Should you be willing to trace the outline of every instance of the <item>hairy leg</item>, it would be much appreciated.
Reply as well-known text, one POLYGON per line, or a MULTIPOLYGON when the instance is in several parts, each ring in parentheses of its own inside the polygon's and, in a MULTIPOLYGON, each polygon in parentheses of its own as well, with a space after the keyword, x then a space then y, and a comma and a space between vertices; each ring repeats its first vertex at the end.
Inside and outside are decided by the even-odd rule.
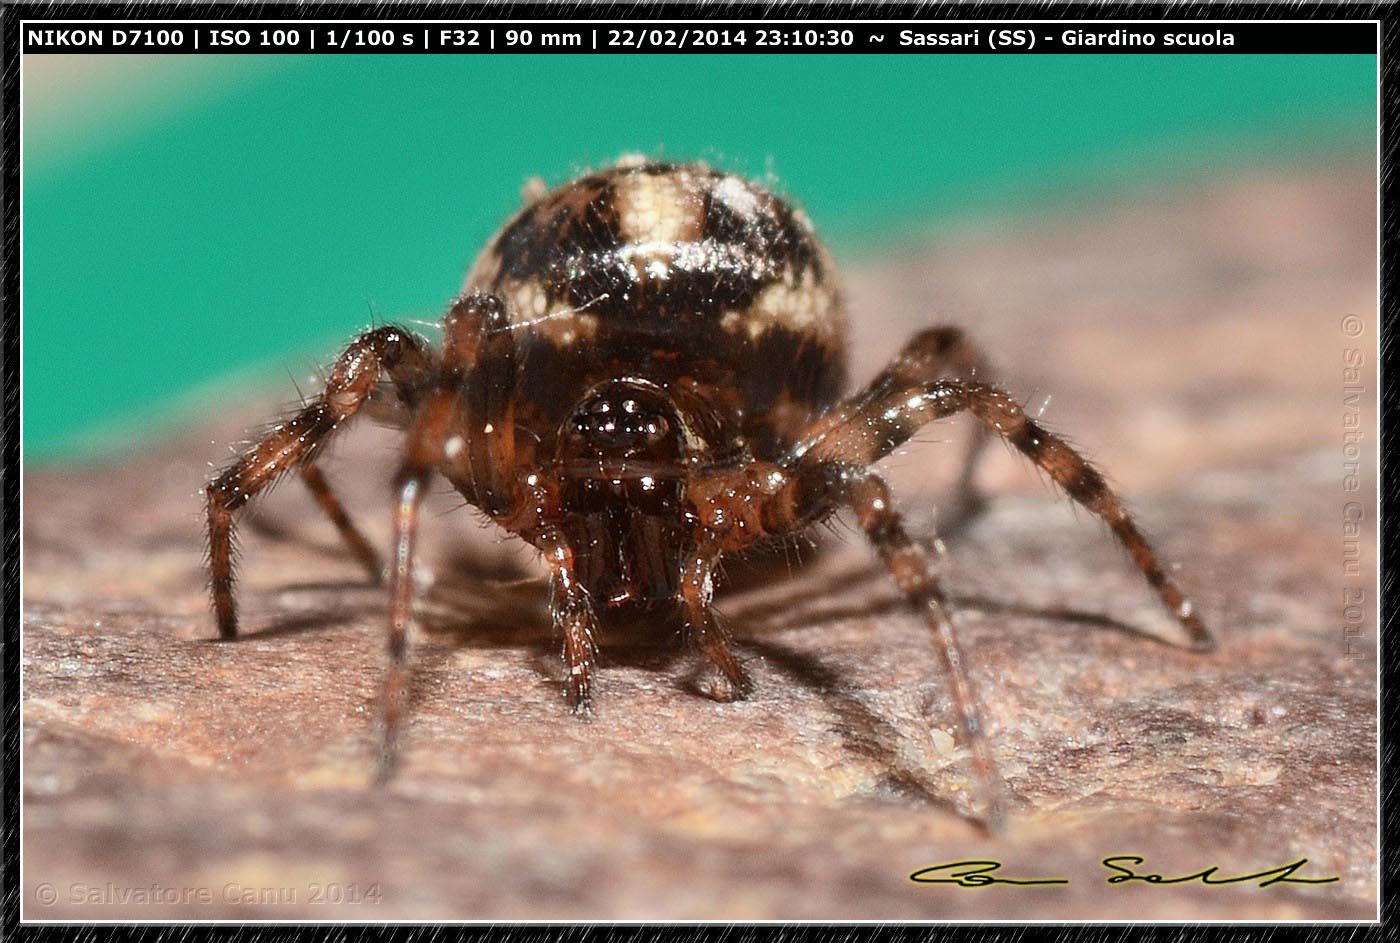
MULTIPOLYGON (((212 597, 220 636, 226 639, 237 636, 237 614, 234 592, 233 522, 235 512, 291 468, 308 468, 331 435, 360 409, 386 373, 393 378, 401 397, 416 397, 431 368, 431 355, 415 336, 399 327, 387 326, 360 335, 339 358, 320 396, 280 423, 221 472, 206 488, 212 597)), ((313 475, 306 480, 315 494, 317 476, 313 475)))
POLYGON ((397 759, 397 744, 407 680, 408 631, 412 613, 414 553, 422 502, 459 412, 455 390, 442 386, 425 397, 409 430, 404 461, 395 479, 398 500, 395 506, 393 522, 393 555, 390 570, 390 602, 387 644, 388 664, 385 677, 382 708, 383 723, 379 764, 381 782, 390 778, 397 759))
POLYGON ((909 603, 926 621, 950 679, 954 704, 984 798, 985 822, 991 830, 1000 829, 1005 812, 1005 789, 984 737, 979 708, 954 631, 952 619, 925 549, 909 537, 893 508, 883 481, 860 465, 818 457, 809 449, 788 468, 757 462, 747 468, 700 478, 693 490, 698 518, 713 542, 725 551, 737 551, 757 540, 801 532, 844 506, 852 508, 864 533, 872 543, 909 603))
POLYGON ((822 520, 843 505, 854 507, 862 526, 902 588, 929 623, 953 683, 955 702, 987 795, 988 822, 995 827, 1002 814, 1004 789, 982 737, 978 710, 943 598, 923 550, 911 541, 891 507, 884 483, 866 470, 930 422, 961 411, 970 411, 987 431, 1001 436, 1043 469, 1076 501, 1104 520, 1199 650, 1212 649, 1214 640, 1100 473, 1069 445, 1025 416, 1023 407, 1002 390, 973 380, 933 380, 905 386, 890 382, 856 397, 817 425, 782 464, 757 462, 742 469, 700 477, 690 489, 699 521, 709 538, 724 552, 739 550, 762 538, 796 533, 822 520))
POLYGON ((687 615, 687 624, 695 645, 719 671, 726 686, 714 693, 717 699, 726 701, 745 698, 752 690, 752 682, 743 666, 732 652, 728 636, 712 607, 713 587, 713 568, 719 553, 712 549, 698 549, 691 553, 683 566, 681 577, 681 592, 687 615))
POLYGON ((463 446, 455 458, 459 477, 471 483, 469 499, 495 519, 510 514, 520 501, 515 454, 515 394, 518 378, 516 342, 504 304, 492 294, 469 293, 458 298, 444 318, 444 382, 458 390, 463 404, 459 430, 463 446))
POLYGON ((854 511, 860 526, 876 550, 910 605, 924 620, 930 631, 950 682, 952 698, 965 740, 971 751, 975 773, 984 791, 986 824, 995 832, 1003 827, 1007 806, 1004 783, 995 765, 981 719, 983 715, 956 639, 952 614, 925 549, 909 537, 900 517, 893 508, 888 488, 882 479, 871 473, 852 477, 847 490, 846 502, 854 511))
MULTIPOLYGON (((944 379, 987 380, 991 371, 985 357, 959 327, 939 327, 921 331, 908 342, 897 356, 858 393, 850 397, 813 425, 805 438, 810 442, 840 431, 844 427, 862 422, 872 406, 899 392, 944 379)), ((977 464, 989 438, 988 430, 980 422, 972 429, 957 480, 950 508, 939 518, 941 527, 952 529, 965 525, 983 510, 985 502, 974 481, 977 464)))
MULTIPOLYGON (((985 357, 959 327, 941 327, 923 330, 907 343, 895 360, 880 373, 853 402, 860 403, 886 396, 892 392, 942 379, 991 381, 991 371, 985 357)), ((965 525, 985 508, 985 501, 973 482, 978 461, 990 437, 985 425, 978 423, 973 427, 955 487, 952 507, 940 517, 941 529, 950 530, 965 525)))
POLYGON ((843 422, 820 430, 796 447, 798 458, 786 470, 788 478, 783 492, 766 510, 777 524, 806 515, 815 519, 831 511, 819 502, 803 501, 804 494, 818 492, 830 466, 862 468, 882 458, 931 421, 969 410, 990 433, 1000 436, 1046 472, 1075 501, 1105 521, 1169 611, 1183 627, 1197 651, 1214 648, 1214 638, 1195 612, 1193 603, 1181 591, 1102 474, 1065 441, 1026 416, 1023 406, 1001 389, 976 381, 942 380, 918 384, 874 397, 843 422))
POLYGON ((592 676, 596 661, 596 616, 589 594, 578 580, 573 551, 558 530, 549 529, 538 535, 536 541, 551 572, 551 612, 555 628, 563 637, 566 674, 565 692, 571 708, 576 714, 587 717, 591 713, 592 676))
POLYGON ((303 464, 300 468, 302 479, 323 510, 333 523, 348 547, 365 568, 371 580, 377 583, 382 579, 382 569, 379 556, 350 518, 318 466, 314 464, 303 464))
POLYGON ((457 371, 464 406, 462 421, 467 447, 457 463, 457 474, 468 481, 474 502, 509 530, 530 535, 551 569, 551 609, 554 626, 562 638, 566 674, 566 696, 573 711, 583 717, 591 712, 592 674, 596 659, 596 616, 592 602, 580 580, 572 549, 559 532, 536 518, 552 514, 554 499, 543 491, 523 489, 516 464, 514 407, 518 372, 516 341, 508 315, 500 299, 488 294, 470 293, 459 298, 445 320, 444 364, 457 371))
MULTIPOLYGON (((396 479, 398 497, 394 517, 394 558, 390 569, 391 591, 380 759, 380 780, 388 779, 395 765, 407 682, 408 629, 412 618, 414 553, 422 502, 435 470, 441 470, 466 499, 517 531, 525 529, 526 512, 540 506, 539 495, 523 493, 518 486, 514 452, 514 420, 510 405, 516 378, 514 341, 502 303, 493 296, 473 293, 458 298, 445 317, 442 365, 430 389, 422 396, 407 434, 404 458, 396 479)), ((586 701, 587 675, 580 679, 586 701)))

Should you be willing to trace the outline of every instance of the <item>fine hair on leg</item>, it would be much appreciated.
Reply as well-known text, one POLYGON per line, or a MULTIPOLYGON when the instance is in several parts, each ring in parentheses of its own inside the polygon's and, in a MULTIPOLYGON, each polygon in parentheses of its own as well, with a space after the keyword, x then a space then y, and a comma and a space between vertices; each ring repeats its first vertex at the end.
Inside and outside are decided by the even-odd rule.
MULTIPOLYGON (((339 428, 356 414, 378 386, 384 373, 394 379, 397 394, 408 402, 415 400, 433 366, 430 352, 411 332, 389 325, 365 333, 352 342, 338 360, 322 392, 314 400, 274 426, 261 440, 249 447, 208 484, 206 491, 212 600, 220 637, 229 640, 239 634, 234 590, 234 516, 249 500, 275 483, 290 468, 310 469, 319 451, 339 428)), ((303 472, 303 478, 358 557, 377 574, 377 560, 318 472, 303 472)))

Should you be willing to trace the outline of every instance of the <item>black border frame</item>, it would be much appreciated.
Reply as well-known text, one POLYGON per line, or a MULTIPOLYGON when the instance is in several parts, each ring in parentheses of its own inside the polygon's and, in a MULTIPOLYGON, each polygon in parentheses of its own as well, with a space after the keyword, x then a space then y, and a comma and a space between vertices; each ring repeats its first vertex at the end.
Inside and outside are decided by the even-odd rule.
MULTIPOLYGON (((3 815, 0 898, 0 937, 18 940, 89 940, 108 935, 144 940, 178 940, 192 934, 274 943, 310 933, 342 943, 358 943, 390 935, 401 939, 443 932, 434 925, 390 924, 20 924, 19 845, 19 643, 21 608, 19 593, 19 397, 21 374, 19 343, 19 22, 23 19, 194 19, 257 20, 350 18, 364 20, 503 18, 536 19, 787 19, 797 22, 822 19, 1101 19, 1376 20, 1380 22, 1380 265, 1380 337, 1379 546, 1382 561, 1397 549, 1394 531, 1383 526, 1393 518, 1400 492, 1394 463, 1385 459, 1396 438, 1388 419, 1400 403, 1395 377, 1395 258, 1387 249, 1395 244, 1400 222, 1394 207, 1400 181, 1396 173, 1396 122, 1400 117, 1400 67, 1397 63, 1400 9, 1379 4, 1069 3, 874 3, 870 4, 786 2, 742 3, 572 2, 558 3, 224 3, 0 3, 0 205, 3 209, 3 248, 0 252, 0 381, 4 386, 0 423, 0 533, 0 571, 4 592, 0 687, 4 697, 0 741, 3 751, 3 815)), ((1056 941, 1072 937, 1106 941, 1130 935, 1159 942, 1210 939, 1271 940, 1302 930, 1310 940, 1338 937, 1353 940, 1394 937, 1397 913, 1389 893, 1395 885, 1397 861, 1391 845, 1380 848, 1380 924, 1354 924, 1056 924, 1050 931, 1056 941)), ((1029 924, 959 924, 673 925, 680 934, 744 943, 801 937, 841 943, 881 937, 904 942, 953 935, 1003 943, 1017 943, 1026 937, 1029 924)), ((1393 708, 1387 700, 1400 656, 1393 608, 1397 579, 1382 563, 1379 622, 1381 701, 1381 833, 1400 834, 1400 793, 1396 788, 1393 708)), ((501 937, 519 941, 651 940, 659 932, 655 925, 504 924, 452 926, 453 937, 472 940, 501 937)))

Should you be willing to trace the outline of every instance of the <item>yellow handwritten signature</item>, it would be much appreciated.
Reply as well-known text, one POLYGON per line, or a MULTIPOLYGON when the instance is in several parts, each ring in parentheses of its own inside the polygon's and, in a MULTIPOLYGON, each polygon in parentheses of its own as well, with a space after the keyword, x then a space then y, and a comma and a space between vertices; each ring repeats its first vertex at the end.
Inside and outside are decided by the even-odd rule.
MULTIPOLYGON (((1314 878, 1294 876, 1309 863, 1309 859, 1302 858, 1270 869, 1230 876, 1221 876, 1219 866, 1212 866, 1193 873, 1171 876, 1153 872, 1136 870, 1146 863, 1145 858, 1135 855, 1117 855, 1103 858, 1100 863, 1109 873, 1104 882, 1111 885, 1138 883, 1153 885, 1169 885, 1197 882, 1204 885, 1254 884, 1261 888, 1282 884, 1316 885, 1339 882, 1339 877, 1314 878)), ((1066 885, 1070 883, 1069 878, 1022 878, 1002 876, 998 873, 1003 866, 1002 862, 988 859, 968 859, 929 866, 913 872, 909 877, 912 882, 920 884, 942 884, 968 888, 998 885, 1019 886, 1066 885)))

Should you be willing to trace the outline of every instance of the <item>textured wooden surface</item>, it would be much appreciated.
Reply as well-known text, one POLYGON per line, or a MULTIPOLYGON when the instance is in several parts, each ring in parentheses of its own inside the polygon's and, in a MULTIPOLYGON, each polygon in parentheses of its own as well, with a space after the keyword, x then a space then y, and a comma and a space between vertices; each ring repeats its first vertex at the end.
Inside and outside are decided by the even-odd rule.
MULTIPOLYGON (((1009 833, 989 839, 961 815, 969 778, 930 645, 850 526, 840 523, 803 566, 734 564, 721 603, 759 687, 751 701, 722 706, 694 694, 694 658, 676 651, 671 628, 606 637, 593 723, 567 716, 554 647, 531 556, 440 494, 425 529, 422 612, 403 772, 387 790, 370 788, 386 596, 365 582, 299 484, 288 481, 245 519, 241 595, 247 638, 217 644, 205 600, 200 489, 207 466, 271 408, 266 395, 209 404, 207 425, 115 465, 30 470, 24 493, 24 903, 29 918, 1064 918, 1367 918, 1375 906, 1375 667, 1371 616, 1354 646, 1343 636, 1342 592, 1359 587, 1373 601, 1373 480, 1343 492, 1343 347, 1374 350, 1374 201, 1369 167, 1263 176, 971 228, 856 268, 849 278, 861 379, 923 324, 962 323, 989 350, 1005 383, 1083 447, 1110 473, 1224 642, 1218 654, 1198 657, 1145 637, 1172 629, 1102 527, 1069 505, 1005 449, 992 448, 980 479, 993 497, 985 516, 949 541, 944 580, 963 608, 962 636, 1015 804, 1009 833), (1322 887, 1106 886, 1102 856, 1137 853, 1161 873, 1260 871, 1307 856, 1306 875, 1342 878, 1322 887), (1069 877, 1068 887, 962 889, 911 884, 914 869, 964 858, 1000 858, 1009 877, 1069 877), (1343 577, 1343 506, 1355 498, 1367 508, 1360 578, 1343 577), (1360 316, 1366 334, 1353 342, 1338 327, 1346 315, 1360 316)), ((367 426, 338 445, 326 467, 369 533, 386 542, 394 434, 367 426)), ((927 537, 966 427, 953 421, 885 463, 913 529, 927 537)), ((1374 429, 1369 352, 1363 427, 1374 429)))

